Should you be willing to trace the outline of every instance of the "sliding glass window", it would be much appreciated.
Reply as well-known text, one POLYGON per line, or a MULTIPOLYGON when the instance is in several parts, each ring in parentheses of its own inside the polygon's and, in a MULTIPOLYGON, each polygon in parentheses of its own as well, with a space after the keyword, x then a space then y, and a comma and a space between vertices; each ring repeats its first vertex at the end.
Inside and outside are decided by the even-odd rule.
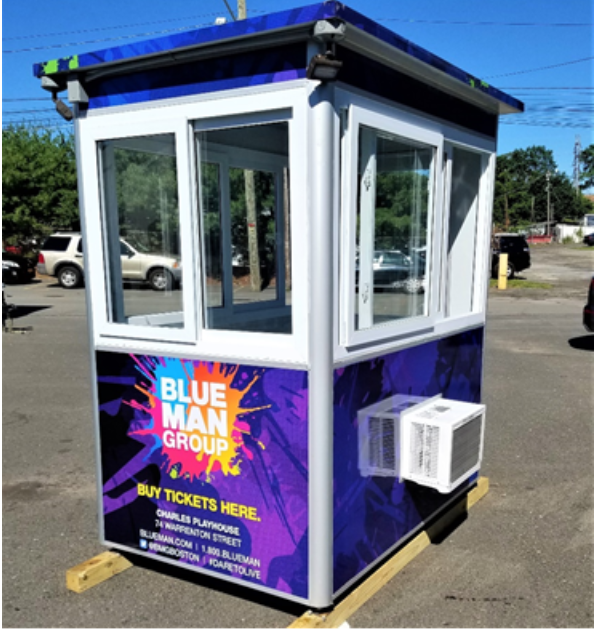
POLYGON ((175 134, 166 133, 157 135, 99 141, 99 150, 104 231, 104 250, 107 264, 108 304, 107 320, 112 323, 154 327, 184 328, 183 289, 180 284, 182 264, 180 242, 180 227, 175 140, 175 134))
POLYGON ((378 129, 361 125, 358 135, 355 267, 354 329, 359 331, 406 319, 427 315, 429 300, 429 260, 428 255, 434 176, 435 147, 378 129))
POLYGON ((199 160, 199 206, 203 261, 202 291, 204 296, 204 328, 211 329, 288 334, 292 333, 289 179, 289 123, 285 121, 251 125, 200 130, 196 135, 199 160))

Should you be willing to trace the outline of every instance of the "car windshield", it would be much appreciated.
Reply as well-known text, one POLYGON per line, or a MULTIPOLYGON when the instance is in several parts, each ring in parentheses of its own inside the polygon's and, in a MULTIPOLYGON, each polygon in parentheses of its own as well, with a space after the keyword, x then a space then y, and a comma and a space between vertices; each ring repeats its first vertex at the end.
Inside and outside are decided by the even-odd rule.
MULTIPOLYGON (((127 244, 138 252, 143 253, 151 253, 151 251, 148 247, 134 239, 128 239, 127 244)), ((123 244, 127 243, 125 241, 121 241, 122 245, 123 244)))

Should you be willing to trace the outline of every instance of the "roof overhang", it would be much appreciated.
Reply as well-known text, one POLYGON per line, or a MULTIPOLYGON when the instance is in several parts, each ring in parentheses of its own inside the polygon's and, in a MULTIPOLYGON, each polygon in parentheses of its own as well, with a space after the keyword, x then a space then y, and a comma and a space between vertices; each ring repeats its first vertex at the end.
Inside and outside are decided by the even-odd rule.
POLYGON ((319 21, 330 20, 344 22, 346 26, 345 35, 340 45, 464 100, 490 113, 498 115, 523 112, 524 104, 356 12, 335 1, 324 3, 269 15, 177 34, 170 36, 34 65, 34 73, 38 78, 50 77, 60 91, 66 89, 69 81, 77 81, 86 84, 93 81, 130 73, 208 59, 287 44, 312 40, 314 28, 319 21))

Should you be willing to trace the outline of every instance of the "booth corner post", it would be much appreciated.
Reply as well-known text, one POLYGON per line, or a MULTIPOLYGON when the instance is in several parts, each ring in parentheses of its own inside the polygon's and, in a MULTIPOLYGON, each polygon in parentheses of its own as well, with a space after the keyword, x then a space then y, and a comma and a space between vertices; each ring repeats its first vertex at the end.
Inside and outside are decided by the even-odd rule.
MULTIPOLYGON (((334 105, 334 83, 321 81, 310 91, 309 104, 311 109, 310 154, 311 235, 310 252, 312 273, 310 287, 311 320, 317 323, 310 328, 310 414, 317 422, 310 424, 310 483, 309 498, 310 520, 310 571, 309 600, 313 608, 322 609, 331 605, 333 600, 333 431, 333 368, 334 348, 333 309, 334 284, 332 273, 315 273, 315 270, 329 270, 334 268, 333 210, 335 203, 333 173, 336 158, 334 131, 336 120, 334 105)), ((324 49, 314 45, 308 47, 308 54, 324 49)))
MULTIPOLYGON (((88 100, 84 91, 77 80, 68 81, 69 93, 69 100, 73 105, 74 144, 77 170, 77 184, 79 203, 79 215, 83 242, 91 239, 87 225, 87 214, 85 210, 85 179, 83 169, 83 158, 80 139, 81 139, 80 129, 81 119, 84 115, 83 107, 88 100), (77 86, 75 92, 71 93, 71 85, 77 86)), ((94 453, 96 472, 96 491, 97 513, 102 515, 103 505, 103 491, 101 475, 99 474, 101 463, 101 446, 99 430, 100 416, 98 405, 93 404, 94 453)), ((93 350, 95 346, 94 325, 94 309, 90 292, 85 299, 89 348, 93 350)), ((94 404, 98 400, 98 386, 96 358, 91 350, 89 358, 89 371, 91 378, 91 390, 94 404)), ((104 532, 104 519, 98 518, 98 537, 101 542, 105 541, 104 532)), ((85 274, 84 284, 88 287, 90 282, 87 272, 83 270, 85 274)), ((72 581, 72 574, 69 570, 67 574, 67 582, 72 581)))
POLYGON ((481 403, 490 234, 498 116, 524 110, 520 102, 337 2, 327 2, 35 65, 34 71, 56 101, 64 89, 73 104, 84 260, 92 367, 100 541, 111 547, 324 610, 467 493, 475 485, 482 464, 486 407, 481 403))

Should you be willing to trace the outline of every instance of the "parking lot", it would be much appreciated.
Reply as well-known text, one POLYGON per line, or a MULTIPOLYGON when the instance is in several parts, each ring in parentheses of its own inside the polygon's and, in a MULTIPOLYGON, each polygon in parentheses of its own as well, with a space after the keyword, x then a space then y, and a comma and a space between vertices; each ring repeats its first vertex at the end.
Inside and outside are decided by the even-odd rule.
MULTIPOLYGON (((587 335, 581 324, 581 313, 594 263, 591 252, 579 247, 533 246, 533 267, 520 275, 525 279, 551 283, 553 288, 490 290, 486 342, 484 397, 487 407, 487 428, 483 474, 490 478, 490 493, 470 511, 468 519, 439 544, 428 548, 348 620, 351 627, 592 627, 594 620, 594 432, 592 423, 594 404, 594 335, 587 335)), ((88 346, 84 289, 66 291, 49 278, 33 284, 7 287, 8 300, 18 305, 15 333, 3 333, 3 625, 7 627, 287 627, 304 609, 182 571, 146 561, 80 596, 65 588, 65 570, 104 551, 97 541, 96 490, 88 346)))

